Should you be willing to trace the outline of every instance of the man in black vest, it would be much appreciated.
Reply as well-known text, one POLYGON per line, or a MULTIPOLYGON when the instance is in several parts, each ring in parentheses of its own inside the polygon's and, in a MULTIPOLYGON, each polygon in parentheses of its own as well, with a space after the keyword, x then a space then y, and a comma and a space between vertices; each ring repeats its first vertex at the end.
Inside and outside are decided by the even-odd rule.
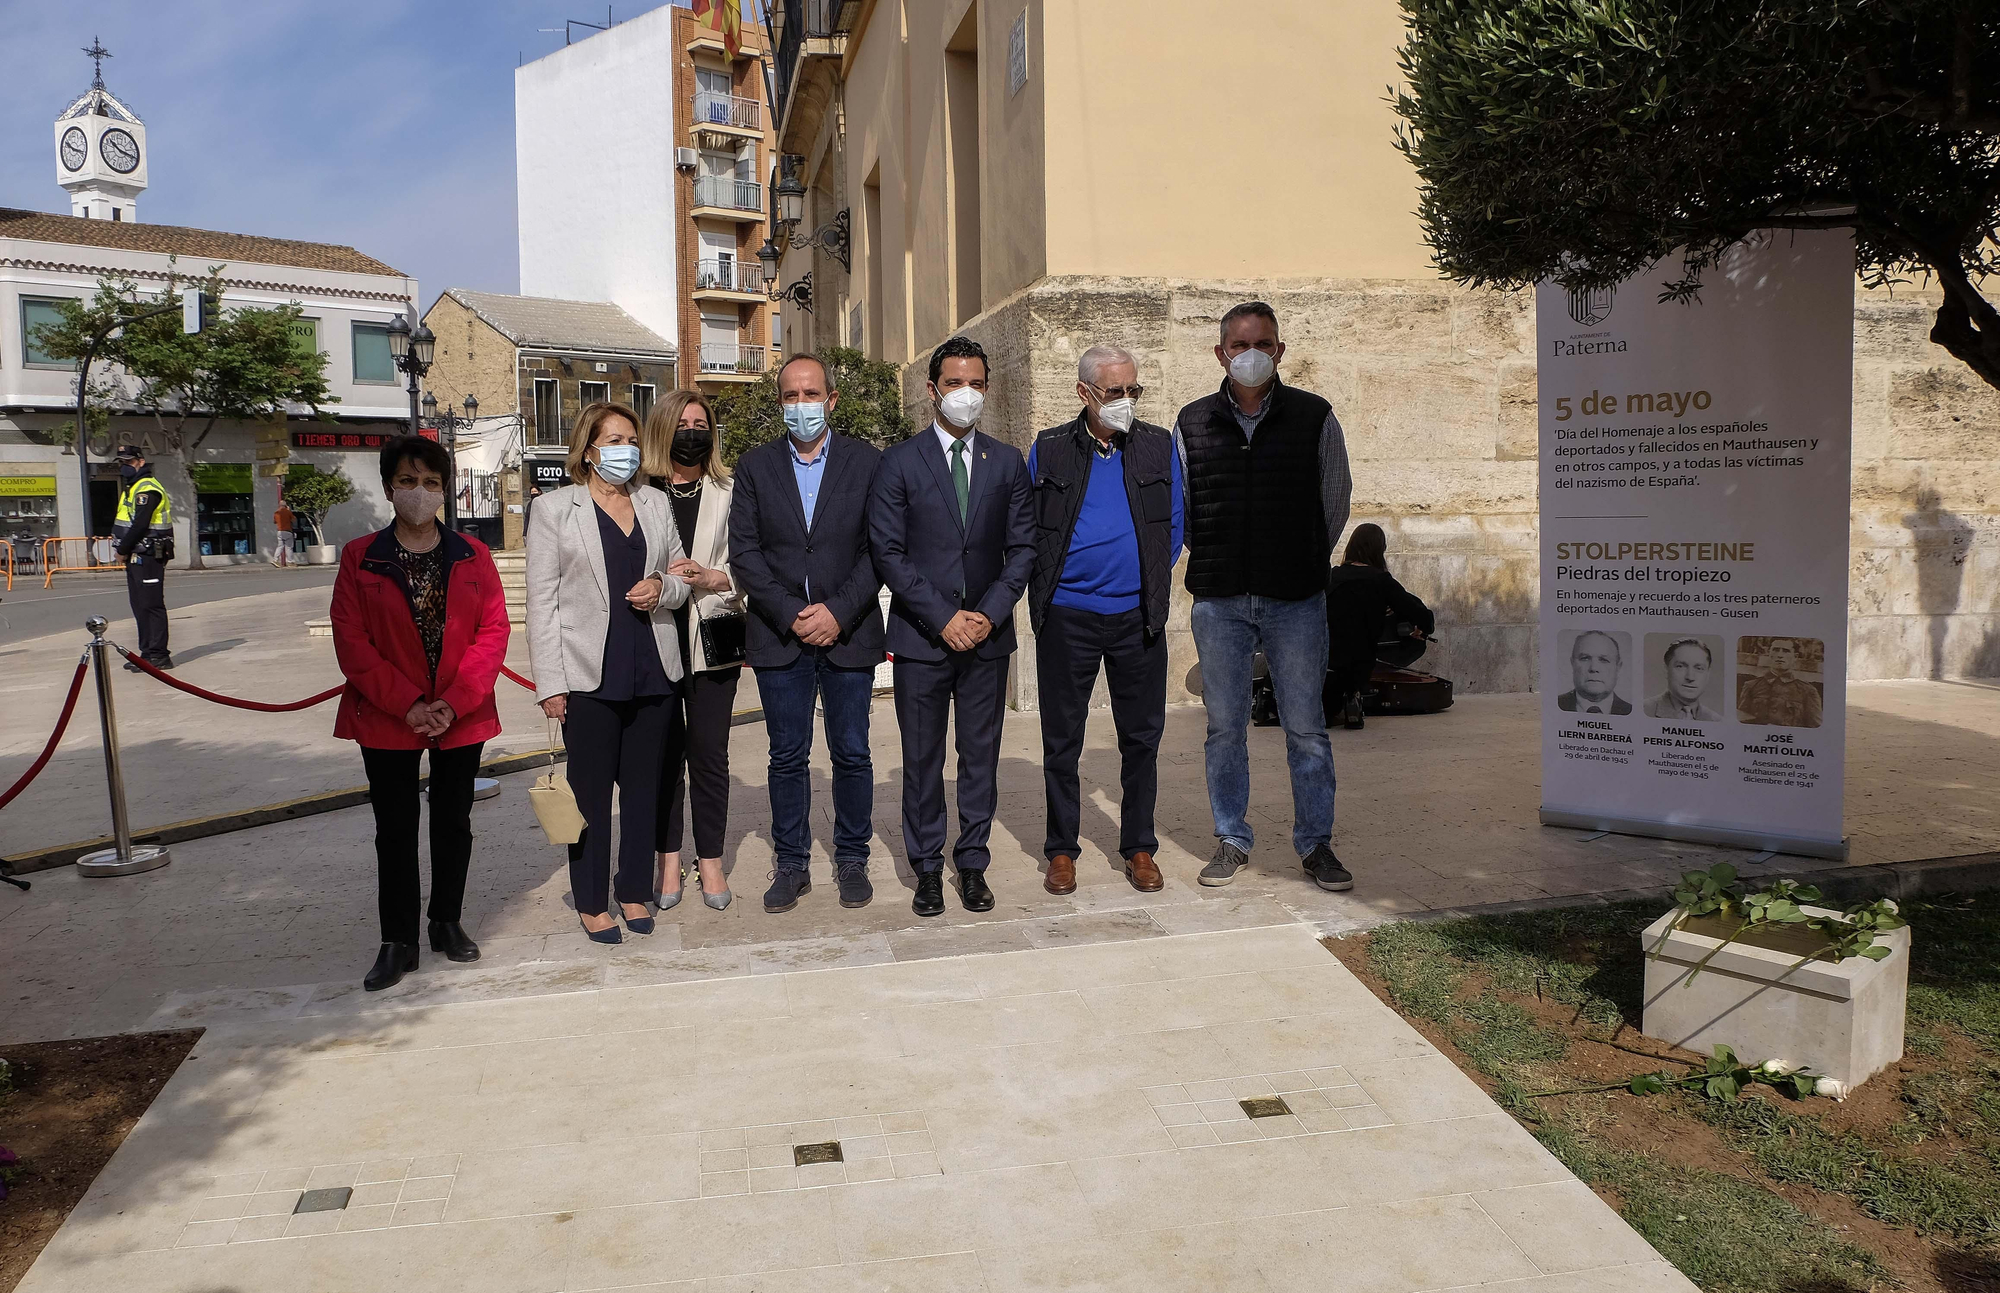
POLYGON ((1184 459, 1187 496, 1187 589, 1195 598, 1189 622, 1198 652, 1208 719, 1204 765, 1218 847, 1199 877, 1203 885, 1227 885, 1245 864, 1254 841, 1248 818, 1249 778, 1246 740, 1254 653, 1262 650, 1269 668, 1285 736, 1294 805, 1293 843, 1308 873, 1323 890, 1350 890, 1353 879, 1329 848, 1336 781, 1320 698, 1329 648, 1323 597, 1332 553, 1346 522, 1352 485, 1342 430, 1327 401, 1279 381, 1275 369, 1284 352, 1274 311, 1264 302, 1247 302, 1223 315, 1216 355, 1227 374, 1219 390, 1181 409, 1174 433, 1184 459))
POLYGON ((1042 720, 1047 821, 1045 889, 1059 895, 1075 891, 1080 814, 1078 765, 1091 696, 1101 662, 1105 669, 1121 760, 1121 854, 1128 879, 1141 892, 1159 891, 1164 882, 1154 859, 1158 748, 1164 727, 1168 656, 1165 635, 1172 567, 1180 549, 1183 514, 1181 470, 1170 432, 1134 419, 1142 392, 1133 355, 1118 347, 1096 346, 1079 358, 1078 394, 1084 406, 1077 419, 1040 433, 1027 460, 1035 491, 1037 549, 1029 589, 1042 720))

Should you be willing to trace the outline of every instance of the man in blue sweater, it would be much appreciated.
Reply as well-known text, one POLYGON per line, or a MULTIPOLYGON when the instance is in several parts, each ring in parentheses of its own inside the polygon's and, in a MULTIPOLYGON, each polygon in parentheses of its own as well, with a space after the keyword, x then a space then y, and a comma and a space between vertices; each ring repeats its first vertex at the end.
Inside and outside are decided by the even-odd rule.
POLYGON ((1045 889, 1059 895, 1075 891, 1080 822, 1078 765, 1090 700, 1101 664, 1105 670, 1121 759, 1121 825, 1119 849, 1127 879, 1142 892, 1158 891, 1164 884, 1156 860, 1157 751, 1164 727, 1168 658, 1165 636, 1171 576, 1184 537, 1181 465, 1168 431, 1135 419, 1135 405, 1143 393, 1133 355, 1117 346, 1095 346, 1080 356, 1077 389, 1083 408, 1076 420, 1040 433, 1027 459, 1035 495, 1038 549, 1029 587, 1042 718, 1047 816, 1045 889))

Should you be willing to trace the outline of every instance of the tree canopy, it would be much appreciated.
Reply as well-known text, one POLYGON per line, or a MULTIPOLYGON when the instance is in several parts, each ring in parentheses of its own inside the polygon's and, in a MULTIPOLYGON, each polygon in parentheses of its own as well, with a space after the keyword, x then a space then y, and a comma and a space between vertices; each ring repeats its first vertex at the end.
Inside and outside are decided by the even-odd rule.
POLYGON ((325 543, 324 524, 327 514, 334 508, 352 499, 357 491, 341 466, 326 472, 306 463, 290 463, 284 479, 283 499, 296 516, 307 521, 316 543, 325 543))
POLYGON ((1993 0, 1402 0, 1409 32, 1399 56, 1408 87, 1394 94, 1400 148, 1418 169, 1422 224, 1440 270, 1457 281, 1517 288, 1551 277, 1578 288, 1614 284, 1679 251, 1684 259, 1661 294, 1687 299, 1724 248, 1758 228, 1853 228, 1860 272, 1872 286, 1928 278, 1944 291, 1930 338, 2000 388, 2000 315, 1979 287, 2000 265, 2000 10, 1993 0))
MULTIPOLYGON (((108 411, 133 411, 154 419, 156 448, 188 462, 219 420, 272 420, 302 408, 316 413, 339 400, 330 393, 325 374, 327 356, 293 335, 303 310, 296 304, 228 309, 197 334, 184 333, 179 309, 128 323, 142 313, 180 304, 182 280, 170 280, 165 295, 145 296, 132 281, 104 278, 91 301, 65 300, 58 304, 59 320, 36 328, 36 344, 54 359, 80 361, 95 335, 111 333, 95 352, 104 369, 94 370, 86 407, 87 431, 100 431, 108 411)), ((221 283, 212 270, 205 288, 220 301, 221 283)))
MULTIPOLYGON (((870 360, 857 348, 833 347, 821 353, 838 398, 828 418, 834 432, 881 447, 907 439, 915 426, 902 407, 898 369, 891 363, 870 360)), ((730 386, 711 400, 720 430, 725 460, 732 467, 746 450, 785 433, 774 368, 756 383, 730 386)))

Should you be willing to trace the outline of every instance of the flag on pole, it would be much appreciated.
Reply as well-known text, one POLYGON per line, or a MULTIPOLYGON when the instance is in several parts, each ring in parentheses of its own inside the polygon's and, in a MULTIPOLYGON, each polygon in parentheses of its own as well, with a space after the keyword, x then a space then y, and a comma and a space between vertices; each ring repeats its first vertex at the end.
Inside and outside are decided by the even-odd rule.
POLYGON ((732 57, 741 52, 742 0, 693 0, 693 10, 700 22, 717 32, 722 38, 726 49, 732 57))

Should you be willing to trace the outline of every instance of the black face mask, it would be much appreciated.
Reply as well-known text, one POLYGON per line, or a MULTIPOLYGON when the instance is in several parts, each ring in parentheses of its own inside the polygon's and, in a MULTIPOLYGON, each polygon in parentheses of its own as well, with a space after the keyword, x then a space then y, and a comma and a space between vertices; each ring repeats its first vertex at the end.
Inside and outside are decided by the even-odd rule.
POLYGON ((698 428, 680 428, 676 430, 670 449, 670 456, 673 462, 682 466, 698 466, 706 464, 711 454, 714 442, 712 430, 706 427, 698 428))
POLYGON ((119 464, 118 472, 120 480, 125 484, 129 485, 141 477, 140 468, 128 462, 119 464))

